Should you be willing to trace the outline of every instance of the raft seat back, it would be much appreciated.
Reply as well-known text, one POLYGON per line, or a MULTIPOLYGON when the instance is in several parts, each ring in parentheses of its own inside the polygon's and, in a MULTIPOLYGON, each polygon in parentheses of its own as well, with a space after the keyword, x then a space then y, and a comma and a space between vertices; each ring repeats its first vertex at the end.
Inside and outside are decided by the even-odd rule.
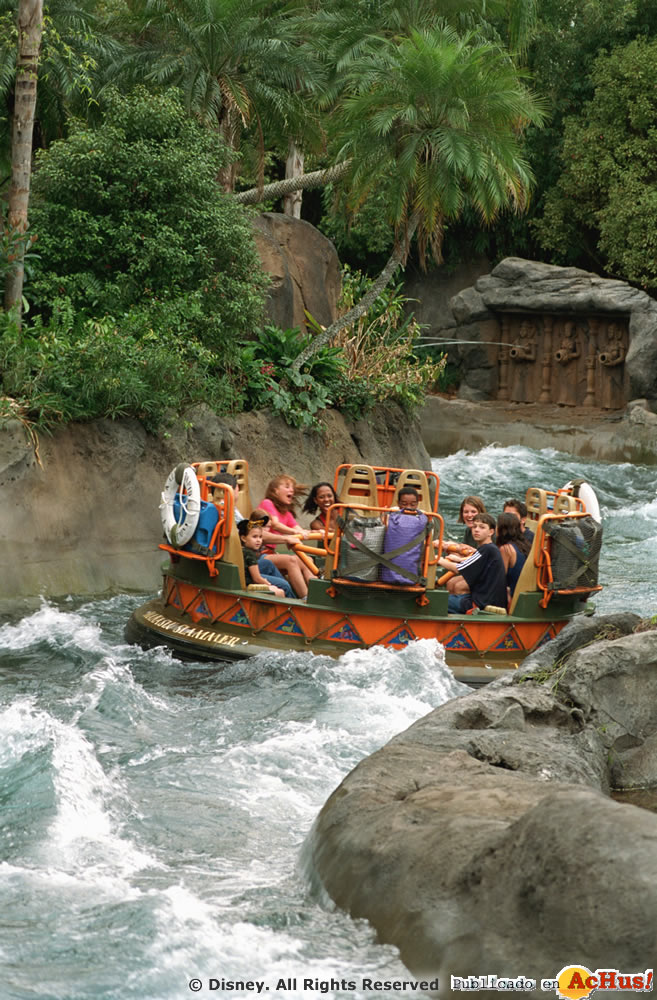
POLYGON ((196 465, 196 470, 197 478, 204 478, 202 477, 212 478, 220 472, 219 463, 212 461, 208 461, 206 462, 201 462, 196 465))
POLYGON ((537 544, 539 533, 537 524, 533 541, 524 565, 520 573, 508 611, 511 616, 514 612, 520 594, 531 592, 538 591, 538 567, 536 566, 537 544))
POLYGON ((238 570, 241 588, 246 590, 246 583, 244 562, 241 542, 234 519, 230 531, 225 541, 224 555, 222 561, 234 564, 238 570))
POLYGON ((529 521, 537 522, 542 515, 548 512, 549 508, 548 503, 548 495, 546 490, 537 488, 529 488, 526 493, 525 501, 527 508, 529 521))
POLYGON ((412 487, 417 491, 420 497, 420 501, 419 506, 421 510, 426 511, 432 510, 432 505, 430 492, 426 474, 423 470, 405 469, 400 474, 397 482, 391 506, 399 506, 399 496, 403 489, 407 487, 412 487))
POLYGON ((236 477, 238 486, 237 509, 244 517, 249 517, 253 509, 250 492, 248 461, 241 459, 235 459, 224 463, 224 471, 236 477))
POLYGON ((250 495, 248 465, 246 460, 237 459, 228 461, 209 461, 201 462, 196 465, 197 476, 211 478, 222 472, 235 476, 237 481, 238 495, 236 505, 238 510, 244 517, 248 517, 253 509, 250 495))
POLYGON ((577 511, 579 508, 577 500, 574 496, 567 494, 558 494, 555 499, 554 504, 554 514, 566 514, 577 511))
POLYGON ((347 470, 338 497, 340 503, 347 504, 351 503, 369 507, 378 506, 377 480, 374 470, 371 466, 363 465, 352 465, 347 470))

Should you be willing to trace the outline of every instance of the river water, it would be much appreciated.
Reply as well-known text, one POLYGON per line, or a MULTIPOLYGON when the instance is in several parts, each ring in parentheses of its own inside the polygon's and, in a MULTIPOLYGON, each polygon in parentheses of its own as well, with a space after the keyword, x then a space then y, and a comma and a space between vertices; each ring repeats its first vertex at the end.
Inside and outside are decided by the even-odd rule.
MULTIPOLYGON (((354 922, 311 893, 299 865, 300 848, 320 807, 345 774, 360 760, 429 710, 466 690, 453 681, 436 643, 423 641, 401 651, 352 651, 337 661, 308 654, 275 654, 234 666, 179 664, 163 650, 141 651, 124 643, 121 630, 132 609, 146 596, 122 595, 103 600, 46 602, 35 613, 5 621, 0 628, 0 927, 0 1000, 176 1000, 194 995, 190 981, 202 998, 255 995, 234 985, 260 982, 274 997, 370 997, 383 991, 371 983, 409 979, 393 948, 379 946, 366 922, 354 922)), ((538 484, 555 488, 584 475, 595 486, 604 515, 603 593, 596 601, 600 612, 632 609, 646 616, 657 612, 657 503, 653 468, 579 461, 550 450, 490 447, 475 454, 460 453, 433 463, 441 478, 441 509, 455 537, 458 506, 465 493, 480 493, 495 512, 505 498, 538 484)), ((392 988, 384 995, 410 998, 419 992, 392 988)))

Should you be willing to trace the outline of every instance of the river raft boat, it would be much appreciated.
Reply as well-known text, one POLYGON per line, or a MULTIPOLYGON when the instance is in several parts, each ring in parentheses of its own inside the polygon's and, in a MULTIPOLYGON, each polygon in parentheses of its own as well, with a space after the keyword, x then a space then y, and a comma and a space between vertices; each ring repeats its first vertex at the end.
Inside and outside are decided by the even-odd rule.
POLYGON ((527 492, 528 524, 534 539, 508 608, 476 608, 466 614, 448 614, 448 592, 437 559, 454 545, 444 540, 444 523, 438 508, 440 478, 432 471, 343 464, 335 471, 334 488, 338 501, 330 510, 326 523, 335 525, 305 544, 294 544, 294 551, 313 569, 306 600, 276 596, 264 587, 247 581, 233 505, 247 518, 251 512, 247 461, 203 462, 175 468, 167 479, 160 509, 167 540, 159 547, 167 553, 160 596, 137 608, 126 625, 126 639, 145 647, 166 646, 178 657, 197 660, 235 661, 272 651, 291 650, 339 657, 350 649, 381 646, 398 650, 419 639, 435 639, 444 647, 446 661, 458 679, 475 685, 489 681, 501 671, 515 668, 530 653, 554 637, 574 615, 593 611, 587 597, 598 590, 598 564, 602 533, 599 509, 590 485, 580 491, 589 502, 588 510, 579 494, 582 484, 571 483, 556 492, 532 487, 527 492), (399 527, 398 497, 403 486, 415 487, 421 499, 408 543, 390 546, 393 522, 399 527), (225 471, 237 477, 237 499, 227 485, 212 486, 214 476, 225 471))

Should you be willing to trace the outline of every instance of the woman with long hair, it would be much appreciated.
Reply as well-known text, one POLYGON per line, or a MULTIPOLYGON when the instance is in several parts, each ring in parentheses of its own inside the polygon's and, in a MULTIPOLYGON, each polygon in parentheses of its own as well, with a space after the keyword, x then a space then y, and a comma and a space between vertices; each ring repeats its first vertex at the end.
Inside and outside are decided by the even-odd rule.
POLYGON ((324 531, 328 526, 331 531, 334 527, 335 511, 331 519, 331 524, 328 523, 328 512, 330 507, 337 502, 337 497, 331 484, 327 482, 319 482, 312 487, 302 509, 304 513, 317 515, 310 524, 310 529, 314 531, 324 531))
POLYGON ((513 596, 518 580, 531 546, 528 540, 524 536, 519 518, 509 513, 503 513, 498 516, 496 536, 496 543, 501 553, 505 568, 507 585, 509 592, 509 597, 513 596))

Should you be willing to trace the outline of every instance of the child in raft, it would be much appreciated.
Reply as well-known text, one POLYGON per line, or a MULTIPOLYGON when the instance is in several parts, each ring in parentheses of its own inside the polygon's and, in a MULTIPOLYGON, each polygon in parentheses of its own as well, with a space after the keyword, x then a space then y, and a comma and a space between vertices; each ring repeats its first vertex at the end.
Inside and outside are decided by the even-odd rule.
POLYGON ((420 503, 420 496, 417 490, 413 487, 403 487, 398 495, 398 510, 406 510, 417 511, 420 503))
POLYGON ((265 499, 257 506, 269 516, 269 523, 264 531, 264 542, 263 551, 279 570, 286 573, 298 597, 303 598, 307 597, 307 582, 314 575, 310 568, 294 553, 286 554, 277 553, 274 548, 281 543, 292 545, 308 537, 310 532, 299 525, 294 516, 298 495, 305 493, 306 487, 299 485, 293 477, 283 474, 272 479, 267 487, 265 499))
POLYGON ((330 531, 335 529, 336 511, 334 511, 328 524, 328 512, 330 507, 337 502, 337 497, 331 484, 327 482, 320 482, 313 486, 302 508, 304 513, 318 514, 310 524, 310 531, 323 531, 328 527, 330 531))
POLYGON ((499 549, 493 542, 496 524, 493 518, 487 513, 475 515, 472 525, 473 536, 477 547, 476 551, 470 556, 458 563, 448 558, 442 557, 438 560, 439 565, 449 571, 459 574, 467 587, 464 593, 450 593, 448 599, 448 613, 464 614, 473 607, 483 608, 487 606, 506 611, 507 601, 506 573, 502 556, 499 549))
POLYGON ((458 519, 458 523, 466 525, 462 542, 476 549, 477 546, 472 531, 473 521, 478 514, 487 513, 484 501, 478 496, 470 495, 465 497, 461 504, 458 519))
POLYGON ((248 518, 243 518, 239 523, 237 528, 242 546, 245 571, 247 582, 263 585, 268 585, 271 593, 278 597, 294 597, 293 592, 289 584, 278 571, 274 565, 265 567, 267 571, 263 570, 261 555, 263 543, 263 531, 269 520, 269 516, 262 511, 256 511, 248 518))

